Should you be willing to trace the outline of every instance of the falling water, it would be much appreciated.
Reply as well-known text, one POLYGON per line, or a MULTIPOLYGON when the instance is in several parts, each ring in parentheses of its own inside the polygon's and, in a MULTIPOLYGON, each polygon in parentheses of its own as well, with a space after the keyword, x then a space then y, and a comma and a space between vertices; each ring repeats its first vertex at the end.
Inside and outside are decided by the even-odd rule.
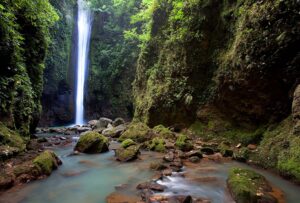
POLYGON ((84 122, 84 88, 86 75, 88 64, 88 60, 89 44, 91 32, 91 25, 92 17, 91 12, 87 5, 85 0, 78 0, 78 16, 77 25, 78 29, 77 56, 77 76, 76 99, 76 119, 75 123, 78 124, 83 124, 84 122))

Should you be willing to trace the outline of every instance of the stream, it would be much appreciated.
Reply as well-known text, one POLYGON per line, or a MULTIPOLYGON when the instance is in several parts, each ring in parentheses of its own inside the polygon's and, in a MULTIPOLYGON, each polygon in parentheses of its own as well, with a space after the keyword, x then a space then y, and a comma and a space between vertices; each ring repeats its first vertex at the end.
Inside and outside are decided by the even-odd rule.
MULTIPOLYGON (((87 155, 83 154, 75 156, 69 156, 73 149, 75 141, 70 145, 65 147, 58 147, 53 149, 62 161, 63 165, 57 170, 53 172, 51 176, 45 179, 36 181, 19 187, 14 188, 8 191, 0 197, 0 203, 62 203, 102 203, 106 202, 106 197, 116 191, 126 195, 138 196, 138 191, 135 189, 137 184, 153 179, 156 173, 148 168, 150 163, 156 160, 160 160, 163 155, 158 153, 152 152, 142 151, 140 159, 134 162, 122 163, 115 161, 113 149, 104 154, 87 155)), ((226 181, 229 169, 236 166, 246 168, 250 168, 264 175, 271 184, 283 191, 287 203, 299 203, 300 197, 300 187, 277 176, 269 172, 251 167, 245 164, 232 161, 224 162, 220 163, 203 159, 199 164, 187 164, 182 173, 173 173, 171 177, 166 177, 156 182, 167 187, 165 192, 156 194, 169 195, 191 195, 198 198, 207 199, 215 203, 228 202, 234 202, 228 192, 226 186, 226 181)), ((110 148, 117 147, 117 143, 112 142, 110 148)))

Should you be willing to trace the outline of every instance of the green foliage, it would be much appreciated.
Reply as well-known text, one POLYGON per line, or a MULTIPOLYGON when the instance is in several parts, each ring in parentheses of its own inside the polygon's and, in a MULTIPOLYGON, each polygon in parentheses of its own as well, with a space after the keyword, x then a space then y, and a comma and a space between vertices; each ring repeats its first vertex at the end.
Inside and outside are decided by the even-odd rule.
POLYGON ((164 152, 166 151, 165 144, 165 140, 162 138, 156 137, 154 138, 150 141, 148 145, 148 149, 153 151, 160 152, 164 152))
POLYGON ((170 139, 175 137, 174 136, 174 135, 169 129, 162 125, 158 125, 154 127, 153 130, 154 133, 158 134, 159 137, 167 139, 170 138, 170 139))
POLYGON ((188 151, 193 149, 193 146, 190 140, 186 135, 182 134, 180 134, 177 138, 175 145, 181 150, 184 151, 188 151))
POLYGON ((41 109, 39 101, 42 90, 42 77, 44 66, 44 60, 47 48, 50 41, 49 34, 49 28, 58 20, 58 16, 48 1, 40 0, 31 1, 21 0, 11 1, 5 0, 0 3, 0 28, 1 32, 0 37, 0 55, 3 59, 2 63, 2 67, 0 71, 0 110, 1 120, 8 125, 12 125, 19 129, 22 134, 29 134, 29 125, 33 125, 38 116, 41 109))
POLYGON ((24 151, 26 146, 24 141, 18 133, 14 131, 7 128, 4 124, 0 122, 0 146, 2 145, 6 145, 11 147, 15 147, 19 149, 19 151, 24 151))

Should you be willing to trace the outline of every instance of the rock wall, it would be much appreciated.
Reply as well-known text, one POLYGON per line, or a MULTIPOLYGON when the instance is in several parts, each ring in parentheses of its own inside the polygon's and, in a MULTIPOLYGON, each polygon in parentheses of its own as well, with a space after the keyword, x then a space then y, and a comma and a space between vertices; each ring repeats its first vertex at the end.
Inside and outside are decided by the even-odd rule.
POLYGON ((299 82, 300 72, 299 62, 300 38, 299 16, 297 12, 300 6, 298 1, 253 1, 249 0, 237 1, 224 1, 208 0, 180 4, 176 1, 172 3, 165 1, 157 1, 158 5, 152 15, 151 39, 145 44, 138 62, 137 72, 134 84, 134 92, 136 104, 135 118, 143 121, 152 126, 159 124, 170 125, 176 123, 188 126, 197 118, 196 112, 210 105, 225 115, 227 119, 236 123, 247 123, 258 125, 265 123, 280 121, 291 113, 292 93, 299 82))
POLYGON ((44 85, 42 97, 42 104, 43 108, 41 117, 39 123, 40 126, 50 126, 68 124, 74 120, 74 77, 76 65, 74 61, 76 51, 74 47, 76 45, 75 40, 75 33, 76 25, 75 27, 76 9, 76 0, 50 0, 50 2, 56 9, 60 19, 51 30, 50 33, 52 40, 46 59, 46 64, 44 76, 44 85))

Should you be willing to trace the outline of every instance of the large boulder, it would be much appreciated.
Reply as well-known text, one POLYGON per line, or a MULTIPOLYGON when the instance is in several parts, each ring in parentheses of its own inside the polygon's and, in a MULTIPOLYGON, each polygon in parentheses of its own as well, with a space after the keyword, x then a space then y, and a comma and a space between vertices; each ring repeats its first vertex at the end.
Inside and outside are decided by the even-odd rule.
POLYGON ((123 124, 122 124, 120 125, 119 125, 115 127, 112 126, 103 130, 102 133, 105 136, 115 138, 119 138, 121 134, 125 131, 127 127, 123 124))
POLYGON ((295 90, 294 93, 293 101, 292 106, 292 113, 294 124, 294 134, 296 135, 300 135, 300 85, 298 85, 295 90))
POLYGON ((119 137, 119 141, 123 141, 126 139, 132 139, 133 141, 141 143, 150 139, 151 135, 150 134, 150 129, 146 124, 139 122, 134 122, 130 124, 125 132, 119 137))
POLYGON ((37 167, 40 174, 45 175, 49 175, 51 174, 53 170, 57 169, 58 166, 62 164, 61 160, 59 159, 53 151, 46 150, 39 155, 33 160, 33 164, 37 167))
POLYGON ((101 134, 100 134, 96 132, 90 131, 83 134, 78 141, 74 149, 74 151, 77 151, 85 153, 100 153, 105 152, 109 150, 109 142, 108 138, 107 138, 101 134))
POLYGON ((101 117, 98 121, 96 125, 96 128, 105 128, 109 125, 107 124, 111 124, 113 121, 111 119, 107 118, 101 117))
POLYGON ((139 147, 138 145, 132 145, 126 148, 122 148, 124 147, 118 149, 115 151, 116 159, 119 161, 124 162, 131 161, 137 159, 139 154, 140 154, 139 147))
POLYGON ((271 194, 272 190, 272 188, 263 176, 253 171, 246 169, 236 168, 232 168, 229 173, 229 178, 228 176, 227 182, 229 189, 234 199, 237 203, 246 203, 244 202, 251 203, 265 202, 268 203, 276 203, 277 199, 271 194))

